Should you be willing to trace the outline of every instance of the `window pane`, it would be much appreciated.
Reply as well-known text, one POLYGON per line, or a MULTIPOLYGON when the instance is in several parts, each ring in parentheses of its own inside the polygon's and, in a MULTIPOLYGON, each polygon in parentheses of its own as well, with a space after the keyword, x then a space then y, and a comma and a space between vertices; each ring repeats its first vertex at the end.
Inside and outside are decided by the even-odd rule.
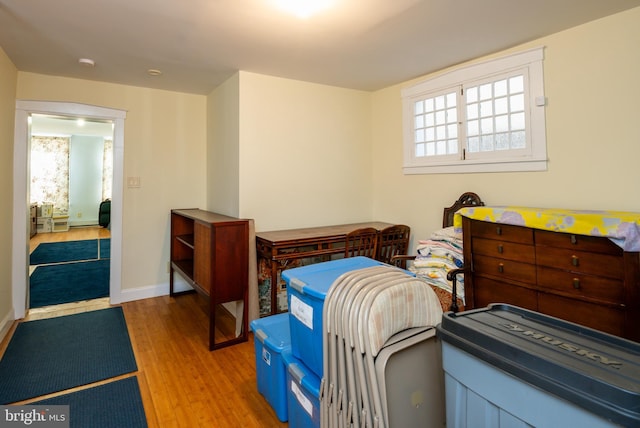
POLYGON ((500 116, 496 116, 495 121, 495 131, 498 132, 505 132, 509 131, 509 126, 508 117, 507 115, 504 115, 500 116))
POLYGON ((435 121, 436 125, 440 125, 446 123, 445 111, 441 110, 440 111, 436 111, 435 116, 435 121))
POLYGON ((454 154, 458 153, 458 143, 457 139, 450 139, 452 140, 448 140, 448 153, 450 154, 454 154))
POLYGON ((491 134, 494 132, 493 127, 493 118, 487 118, 481 120, 481 133, 484 134, 491 134))
POLYGON ((480 100, 486 100, 491 98, 492 96, 492 86, 489 82, 489 84, 484 84, 479 87, 480 100))
POLYGON ((483 102, 480 105, 480 113, 481 117, 485 117, 493 115, 493 104, 491 100, 483 102))
POLYGON ((447 110, 447 117, 446 119, 447 123, 453 123, 457 122, 457 109, 455 108, 451 108, 447 110))
POLYGON ((496 115, 505 114, 508 112, 508 105, 506 96, 505 97, 499 98, 495 99, 494 108, 495 106, 495 113, 496 115))
POLYGON ((434 156, 435 154, 435 143, 427 143, 426 146, 426 155, 429 156, 434 156))
POLYGON ((506 133, 500 133, 495 135, 495 144, 496 150, 506 150, 510 148, 509 143, 509 135, 506 133))
POLYGON ((437 110, 441 110, 445 108, 445 97, 443 96, 439 96, 435 98, 435 109, 437 110))
POLYGON ((430 112, 434 110, 434 102, 432 98, 424 101, 424 106, 425 104, 424 111, 426 112, 430 112))
POLYGON ((457 94, 454 92, 453 92, 446 95, 447 107, 455 107, 457 103, 456 102, 457 94))
POLYGON ((414 112, 415 115, 422 114, 424 111, 424 103, 423 101, 419 101, 415 103, 414 112))
POLYGON ((517 113, 509 115, 511 116, 511 129, 514 130, 524 130, 525 128, 525 117, 524 113, 517 113))
POLYGON ((525 148, 526 146, 526 138, 525 131, 520 131, 516 132, 512 132, 511 137, 511 148, 514 149, 518 149, 525 148))
POLYGON ((479 116, 479 104, 475 103, 467 105, 467 118, 468 120, 477 119, 479 116))
POLYGON ((435 139, 435 128, 427 128, 425 131, 425 141, 434 141, 435 139))
POLYGON ((523 75, 518 75, 520 76, 516 76, 509 79, 509 85, 510 93, 512 94, 525 91, 524 90, 524 79, 523 75))
POLYGON ((524 109, 524 95, 522 94, 518 94, 520 95, 515 95, 510 97, 510 111, 513 112, 523 111, 524 109))
POLYGON ((479 101, 478 100, 478 89, 477 87, 473 87, 471 88, 467 88, 466 91, 466 99, 467 103, 471 103, 479 101))
POLYGON ((467 128, 467 134, 471 136, 474 136, 479 134, 479 124, 478 120, 471 120, 473 121, 468 121, 467 128))
POLYGON ((447 126, 447 130, 448 138, 457 138, 458 125, 456 124, 450 124, 447 126))
POLYGON ((415 142, 417 143, 424 142, 425 140, 425 134, 424 129, 417 129, 415 133, 415 142))
POLYGON ((486 135, 481 137, 481 151, 492 151, 494 148, 494 136, 492 135, 486 135))
POLYGON ((501 97, 507 95, 507 83, 506 79, 504 80, 500 80, 494 83, 494 97, 501 97))
POLYGON ((446 127, 444 126, 438 126, 436 129, 436 139, 438 140, 442 140, 446 138, 446 127))
POLYGON ((429 113, 425 115, 425 126, 434 126, 435 122, 434 115, 433 113, 429 113))
POLYGON ((438 141, 436 151, 438 155, 443 155, 447 154, 446 149, 447 148, 446 141, 438 141))
POLYGON ((417 157, 421 157, 425 156, 425 144, 421 143, 423 144, 416 144, 415 156, 417 157))
POLYGON ((468 138, 468 151, 474 153, 479 152, 479 137, 472 137, 468 138))
POLYGON ((415 117, 415 122, 414 127, 417 128, 424 128, 425 124, 424 123, 424 116, 422 115, 420 115, 415 117))

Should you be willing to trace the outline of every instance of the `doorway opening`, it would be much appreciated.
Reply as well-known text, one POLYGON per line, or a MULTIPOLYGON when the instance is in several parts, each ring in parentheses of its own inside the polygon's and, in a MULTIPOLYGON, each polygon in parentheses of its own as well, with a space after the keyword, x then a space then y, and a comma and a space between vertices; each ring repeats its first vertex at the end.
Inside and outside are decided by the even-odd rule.
MULTIPOLYGON (((47 118, 64 118, 68 124, 75 123, 77 119, 83 119, 86 124, 109 124, 112 140, 112 167, 110 219, 108 232, 110 241, 110 259, 108 263, 109 279, 109 304, 121 303, 121 258, 122 236, 122 198, 124 135, 125 111, 74 103, 17 100, 16 107, 14 154, 14 183, 13 220, 14 224, 12 273, 14 314, 16 319, 24 318, 29 307, 30 236, 32 227, 31 174, 31 144, 32 136, 38 134, 38 121, 47 118), (38 119, 34 127, 34 118, 38 119)), ((58 217, 67 221, 66 228, 72 224, 71 216, 76 223, 92 223, 90 219, 81 220, 84 216, 79 199, 75 199, 77 207, 71 194, 66 214, 58 210, 58 217), (70 211, 72 205, 81 211, 70 211)), ((87 224, 76 224, 76 226, 87 226, 87 224)))

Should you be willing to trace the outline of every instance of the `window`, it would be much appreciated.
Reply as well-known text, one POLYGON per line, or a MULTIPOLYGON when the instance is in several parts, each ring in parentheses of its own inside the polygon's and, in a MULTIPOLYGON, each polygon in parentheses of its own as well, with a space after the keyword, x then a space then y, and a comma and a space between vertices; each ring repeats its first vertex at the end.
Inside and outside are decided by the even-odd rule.
POLYGON ((458 69, 420 83, 402 91, 404 125, 404 170, 405 174, 547 170, 544 107, 545 103, 542 68, 543 50, 538 48, 458 69))

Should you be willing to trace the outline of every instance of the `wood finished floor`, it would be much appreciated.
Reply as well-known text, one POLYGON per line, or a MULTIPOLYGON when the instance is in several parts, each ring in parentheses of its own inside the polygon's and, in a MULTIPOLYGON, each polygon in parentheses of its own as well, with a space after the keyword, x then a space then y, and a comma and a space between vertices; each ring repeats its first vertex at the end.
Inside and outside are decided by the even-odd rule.
MULTIPOLYGON (((280 423, 267 401, 257 392, 253 336, 249 334, 249 341, 214 351, 208 351, 208 309, 204 300, 194 293, 173 298, 168 296, 146 299, 122 304, 138 367, 138 371, 126 376, 137 375, 149 428, 160 427, 286 427, 287 423, 280 423)), ((82 302, 30 311, 27 320, 44 318, 109 307, 108 298, 97 301, 82 302)), ((108 237, 108 231, 100 228, 83 228, 66 233, 62 232, 36 235, 38 242, 45 242, 108 237)), ((0 354, 4 352, 15 325, 0 346, 0 354)), ((232 317, 219 323, 233 325, 232 317)), ((32 240, 32 251, 37 243, 32 240)))

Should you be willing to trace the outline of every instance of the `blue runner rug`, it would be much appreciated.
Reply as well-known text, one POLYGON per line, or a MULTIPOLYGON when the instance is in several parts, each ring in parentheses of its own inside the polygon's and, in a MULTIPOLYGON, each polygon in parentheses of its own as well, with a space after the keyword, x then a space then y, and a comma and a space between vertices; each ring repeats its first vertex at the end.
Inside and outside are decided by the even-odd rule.
POLYGON ((21 322, 17 327, 0 362, 0 404, 8 404, 92 383, 135 371, 137 367, 123 312, 121 306, 107 309, 94 311, 54 318, 25 322, 21 322))
POLYGON ((30 255, 30 264, 35 265, 55 263, 83 260, 92 260, 98 258, 98 239, 84 240, 60 242, 40 243, 30 255))
POLYGON ((146 428, 147 424, 137 379, 135 376, 75 392, 43 400, 29 404, 34 406, 47 405, 69 405, 69 424, 70 428, 98 427, 103 428, 146 428))
POLYGON ((34 308, 78 301, 109 297, 110 259, 100 260, 60 264, 42 266, 38 266, 31 275, 29 280, 30 286, 30 308, 34 308))

